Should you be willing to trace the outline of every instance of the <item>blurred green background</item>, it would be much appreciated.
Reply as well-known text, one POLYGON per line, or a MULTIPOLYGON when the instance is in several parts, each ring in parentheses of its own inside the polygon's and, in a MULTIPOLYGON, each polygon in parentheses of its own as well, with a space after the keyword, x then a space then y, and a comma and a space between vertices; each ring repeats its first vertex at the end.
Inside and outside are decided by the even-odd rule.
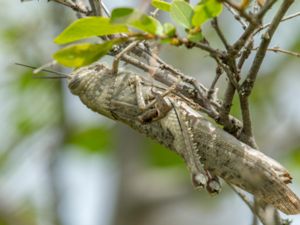
MULTIPOLYGON (((70 94, 64 81, 33 79, 31 71, 14 65, 15 62, 38 66, 51 61, 51 55, 59 48, 51 40, 76 18, 71 10, 51 2, 41 1, 22 2, 1 0, 0 15, 0 72, 0 179, 0 225, 155 225, 224 225, 228 224, 249 225, 251 220, 251 212, 240 199, 225 185, 219 196, 211 197, 204 191, 196 193, 192 187, 188 173, 182 161, 174 154, 126 127, 115 123, 90 111, 74 96, 70 94)), ((264 152, 278 160, 288 168, 294 177, 293 190, 300 195, 300 59, 282 54, 268 53, 251 100, 251 107, 256 138, 260 147, 264 152)), ((194 50, 164 46, 160 53, 164 59, 184 72, 195 77, 207 86, 213 79, 215 65, 205 53, 194 50)), ((281 25, 271 45, 300 52, 300 18, 296 18, 281 25)), ((221 17, 220 24, 232 42, 242 30, 227 11, 221 17)), ((120 6, 131 6, 143 8, 147 2, 135 0, 121 3, 117 1, 106 1, 109 8, 120 6)), ((220 44, 212 31, 207 27, 204 32, 216 47, 220 44)), ((232 113, 240 118, 238 101, 235 101, 232 113)), ((296 1, 289 13, 300 12, 300 3, 296 1)), ((300 224, 300 216, 291 216, 295 225, 300 224)), ((102 60, 112 62, 108 57, 102 60)), ((163 13, 160 18, 166 20, 163 13)))

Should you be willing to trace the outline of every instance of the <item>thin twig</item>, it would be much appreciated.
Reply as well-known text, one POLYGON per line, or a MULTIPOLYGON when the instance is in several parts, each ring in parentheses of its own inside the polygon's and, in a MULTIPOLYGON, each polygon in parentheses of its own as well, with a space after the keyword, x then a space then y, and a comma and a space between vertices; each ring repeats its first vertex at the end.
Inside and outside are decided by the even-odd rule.
POLYGON ((239 93, 240 107, 242 112, 243 128, 240 138, 242 141, 256 149, 258 149, 258 147, 253 136, 253 132, 252 125, 251 117, 250 113, 248 96, 246 96, 242 93, 241 92, 239 93))
POLYGON ((257 214, 256 213, 254 209, 253 203, 248 199, 246 195, 243 194, 245 193, 243 193, 236 187, 228 183, 228 184, 237 195, 238 193, 238 197, 239 195, 240 197, 249 208, 253 213, 253 214, 257 214))
POLYGON ((260 10, 256 15, 256 16, 260 21, 265 15, 272 7, 277 1, 278 0, 270 0, 266 1, 262 8, 260 10))
POLYGON ((295 0, 285 0, 282 4, 268 29, 263 36, 263 38, 257 52, 249 72, 245 80, 242 84, 239 93, 240 102, 244 127, 243 128, 242 137, 246 143, 250 145, 255 148, 257 147, 255 142, 253 136, 249 107, 248 97, 251 93, 255 83, 258 72, 262 63, 271 40, 275 31, 280 23, 281 19, 294 1, 295 0))
POLYGON ((251 24, 257 24, 258 22, 255 17, 252 16, 248 14, 245 10, 240 8, 240 6, 234 3, 229 0, 221 0, 224 2, 229 5, 229 6, 237 11, 241 17, 242 17, 246 20, 251 24))
POLYGON ((77 12, 87 15, 89 15, 90 12, 85 8, 84 8, 78 4, 77 4, 70 0, 51 0, 51 1, 61 4, 70 8, 77 12))
POLYGON ((108 17, 110 17, 110 12, 108 8, 103 1, 104 0, 100 0, 100 3, 102 8, 107 16, 108 17))
MULTIPOLYGON (((253 198, 253 207, 255 212, 258 212, 259 210, 259 204, 256 198, 254 196, 253 198)), ((252 223, 254 225, 259 225, 259 219, 257 213, 255 214, 253 214, 253 218, 252 223)))
POLYGON ((153 10, 155 11, 150 12, 150 15, 155 18, 158 14, 159 10, 157 7, 156 9, 153 10))
POLYGON ((217 66, 216 70, 216 74, 211 84, 207 94, 207 98, 210 99, 214 98, 216 96, 212 96, 216 94, 216 85, 223 72, 223 69, 219 66, 217 66))
POLYGON ((224 96, 224 100, 222 106, 220 110, 220 118, 221 120, 224 124, 224 129, 230 133, 235 133, 236 131, 229 120, 229 116, 233 100, 235 94, 235 90, 239 90, 239 86, 238 82, 240 78, 239 77, 239 70, 237 69, 235 56, 236 58, 235 52, 232 51, 232 47, 230 45, 229 51, 226 57, 221 61, 217 58, 216 60, 218 64, 225 72, 229 80, 227 86, 224 96))
POLYGON ((253 214, 257 216, 264 225, 269 225, 265 219, 263 215, 260 214, 258 210, 255 206, 255 203, 250 201, 245 194, 236 187, 230 184, 228 184, 233 190, 243 201, 249 208, 252 212, 253 214))
MULTIPOLYGON (((204 43, 200 43, 198 42, 196 43, 192 43, 194 46, 195 47, 199 48, 210 53, 211 56, 215 58, 218 57, 222 57, 222 53, 217 49, 215 49, 204 43)), ((186 45, 192 44, 190 42, 185 39, 181 39, 180 41, 186 45)))
POLYGON ((253 48, 254 39, 253 41, 253 39, 250 39, 248 44, 246 46, 242 52, 241 57, 239 59, 238 65, 238 69, 241 70, 245 62, 248 58, 250 55, 253 48))
POLYGON ((102 11, 101 0, 100 1, 98 0, 89 0, 90 5, 92 10, 92 14, 95 16, 102 16, 102 11))
POLYGON ((266 52, 274 33, 278 26, 282 18, 290 6, 293 2, 293 0, 286 0, 282 5, 277 13, 268 29, 263 36, 263 38, 259 47, 252 65, 246 79, 241 86, 240 93, 239 91, 240 102, 242 113, 244 127, 243 128, 243 133, 246 137, 248 144, 254 144, 255 148, 255 144, 253 136, 252 129, 250 114, 249 109, 248 97, 251 93, 259 70, 265 56, 266 52))
POLYGON ((236 89, 235 88, 233 84, 229 81, 227 85, 227 87, 225 91, 224 98, 222 106, 222 109, 220 113, 220 117, 224 124, 224 129, 230 133, 233 134, 235 131, 234 127, 232 127, 232 125, 229 120, 229 115, 231 108, 235 92, 236 89))
POLYGON ((228 10, 232 15, 233 13, 234 18, 241 24, 243 29, 245 30, 246 29, 248 25, 240 16, 236 11, 237 10, 235 10, 228 5, 229 4, 224 4, 224 5, 228 10))
MULTIPOLYGON (((251 94, 257 75, 264 58, 269 45, 274 33, 283 17, 286 12, 293 2, 295 0, 285 0, 282 4, 273 19, 267 31, 263 34, 262 40, 255 57, 249 72, 246 78, 242 84, 239 93, 240 107, 242 112, 243 128, 241 135, 239 139, 253 147, 257 149, 257 144, 256 146, 255 140, 253 136, 252 125, 250 113, 248 96, 251 94)), ((257 18, 261 19, 264 15, 272 6, 277 0, 268 0, 261 10, 257 15, 257 18)), ((264 224, 264 217, 258 214, 260 213, 256 209, 256 214, 264 224)), ((276 217, 276 209, 274 215, 274 222, 278 223, 278 217, 276 217)), ((248 38, 252 36, 253 38, 253 34, 249 33, 248 38)), ((242 64, 244 63, 241 61, 239 62, 242 64)), ((255 33, 254 29, 252 33, 255 33)))
MULTIPOLYGON (((281 21, 282 22, 287 21, 296 17, 300 16, 300 12, 298 12, 293 14, 292 14, 283 18, 281 21)), ((254 35, 263 30, 267 28, 272 24, 270 23, 268 23, 264 25, 259 28, 254 34, 254 35)))
MULTIPOLYGON (((272 48, 268 48, 267 51, 270 51, 276 53, 281 53, 296 57, 300 57, 300 53, 299 52, 295 52, 279 48, 280 47, 274 47, 272 48)), ((259 48, 253 48, 255 49, 251 49, 253 50, 257 50, 259 48)))
MULTIPOLYGON (((238 40, 234 43, 233 47, 237 53, 244 47, 246 42, 253 37, 253 34, 255 31, 259 26, 259 22, 257 23, 250 23, 246 30, 244 32, 238 40)), ((277 0, 269 0, 264 6, 255 16, 255 17, 257 21, 261 21, 264 16, 267 12, 273 5, 276 1, 277 0)))
POLYGON ((211 23, 213 28, 214 28, 216 32, 221 40, 223 44, 227 50, 229 49, 229 45, 222 31, 219 26, 218 21, 218 19, 216 18, 214 18, 211 23))
POLYGON ((295 0, 287 0, 282 3, 282 4, 280 8, 277 13, 273 19, 273 20, 267 31, 263 34, 261 43, 259 47, 254 60, 248 74, 246 79, 245 80, 242 85, 242 89, 243 95, 248 96, 250 95, 259 70, 262 63, 265 57, 265 55, 271 40, 275 32, 275 31, 279 25, 282 18, 294 1, 295 0))

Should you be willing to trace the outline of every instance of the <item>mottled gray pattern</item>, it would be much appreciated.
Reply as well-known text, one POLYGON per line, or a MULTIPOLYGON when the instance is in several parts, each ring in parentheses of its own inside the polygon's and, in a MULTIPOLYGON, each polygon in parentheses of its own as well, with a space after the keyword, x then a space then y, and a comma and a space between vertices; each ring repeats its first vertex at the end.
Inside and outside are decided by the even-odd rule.
MULTIPOLYGON (((172 108, 163 119, 146 124, 142 124, 137 118, 143 112, 138 106, 138 102, 136 88, 134 81, 137 75, 130 72, 121 72, 116 75, 111 74, 111 70, 101 64, 94 64, 87 67, 82 68, 72 73, 72 77, 69 81, 69 87, 72 93, 79 96, 83 103, 88 107, 94 111, 110 118, 123 122, 142 133, 158 141, 184 158, 190 171, 193 172, 193 162, 197 161, 198 165, 202 165, 213 174, 222 178, 227 182, 237 186, 255 195, 258 199, 267 203, 271 204, 286 214, 296 214, 300 213, 300 201, 296 195, 291 191, 287 185, 292 180, 287 170, 277 162, 260 152, 244 144, 220 128, 215 124, 209 120, 205 114, 194 110, 187 101, 173 94, 169 94, 164 98, 171 103, 176 109, 172 108), (184 135, 182 127, 178 118, 178 111, 182 115, 188 126, 188 136, 184 135), (185 139, 191 137, 193 154, 188 153, 187 148, 187 142, 185 139)), ((141 76, 144 99, 151 99, 152 92, 161 93, 165 90, 141 76)))

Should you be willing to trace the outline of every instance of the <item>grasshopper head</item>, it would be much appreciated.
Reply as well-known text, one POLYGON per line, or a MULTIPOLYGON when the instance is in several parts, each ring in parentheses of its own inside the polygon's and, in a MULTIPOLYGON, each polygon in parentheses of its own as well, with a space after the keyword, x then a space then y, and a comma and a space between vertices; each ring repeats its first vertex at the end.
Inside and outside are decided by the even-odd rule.
POLYGON ((110 100, 112 94, 112 90, 115 78, 112 74, 110 69, 102 64, 96 63, 91 65, 78 69, 73 72, 68 80, 68 85, 71 92, 75 95, 79 96, 82 102, 89 108, 99 113, 112 118, 108 103, 110 100))
POLYGON ((109 76, 110 76, 111 72, 110 71, 105 65, 97 63, 84 67, 82 67, 78 69, 73 72, 68 80, 69 85, 68 83, 69 88, 74 95, 80 95, 91 89, 91 86, 95 86, 96 81, 101 81, 104 77, 109 76))

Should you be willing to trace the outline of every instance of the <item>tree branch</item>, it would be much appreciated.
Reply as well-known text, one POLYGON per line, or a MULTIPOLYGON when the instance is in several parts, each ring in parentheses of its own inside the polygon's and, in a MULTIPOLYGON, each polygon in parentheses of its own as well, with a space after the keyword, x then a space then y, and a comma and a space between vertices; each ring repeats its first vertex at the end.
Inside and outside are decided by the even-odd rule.
POLYGON ((265 33, 263 34, 261 43, 256 54, 256 55, 249 72, 246 78, 241 87, 241 94, 246 96, 250 95, 254 85, 257 75, 265 56, 267 50, 275 31, 280 23, 282 18, 285 14, 294 1, 295 0, 285 0, 278 11, 269 27, 265 33))
POLYGON ((83 13, 81 14, 89 15, 90 12, 89 12, 87 8, 84 7, 84 8, 80 5, 70 0, 49 0, 60 4, 61 4, 70 8, 76 12, 83 13))
POLYGON ((89 0, 90 5, 93 13, 91 13, 95 16, 102 16, 102 11, 101 0, 100 1, 98 0, 89 0))

